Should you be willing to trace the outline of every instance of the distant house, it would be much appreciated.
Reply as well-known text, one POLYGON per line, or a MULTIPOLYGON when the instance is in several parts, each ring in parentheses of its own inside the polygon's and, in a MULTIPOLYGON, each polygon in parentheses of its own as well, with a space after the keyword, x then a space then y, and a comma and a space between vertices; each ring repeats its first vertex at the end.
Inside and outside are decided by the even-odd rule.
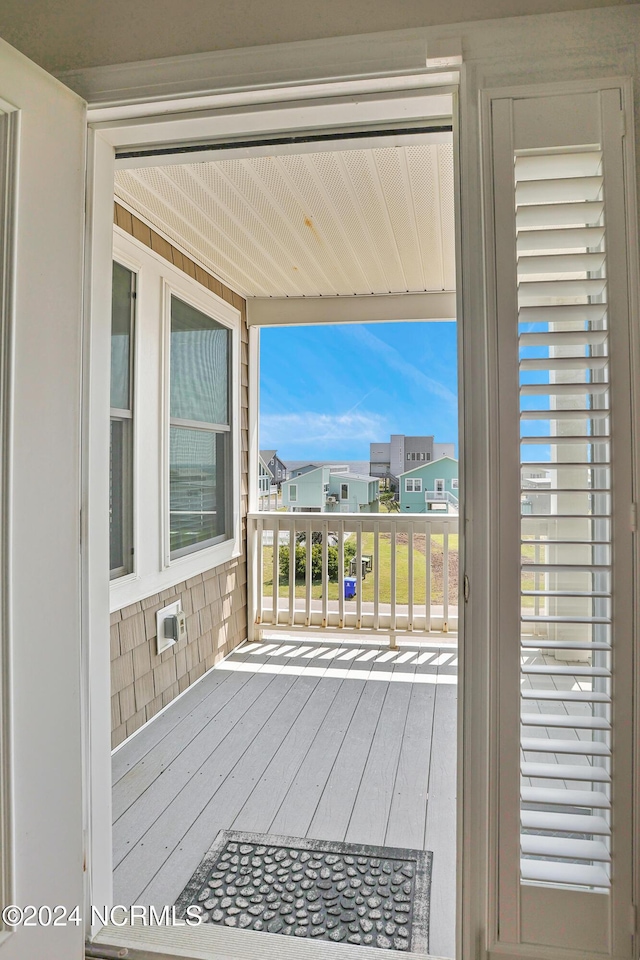
POLYGON ((282 505, 291 511, 336 512, 378 512, 379 480, 370 476, 351 473, 329 465, 323 465, 292 478, 282 484, 282 505))
POLYGON ((433 435, 411 436, 392 434, 389 442, 376 442, 370 444, 370 465, 369 469, 372 476, 396 480, 401 474, 419 463, 423 463, 437 460, 445 456, 453 457, 455 449, 453 443, 436 443, 433 435))
POLYGON ((277 450, 260 450, 260 456, 271 475, 273 484, 280 488, 281 484, 287 477, 287 469, 285 464, 277 455, 277 450))
POLYGON ((303 475, 318 468, 319 464, 310 463, 305 465, 298 467, 289 471, 289 480, 303 475))
POLYGON ((258 496, 263 497, 269 495, 272 481, 272 477, 271 473, 263 459, 262 455, 259 455, 258 474, 258 496))
POLYGON ((445 456, 436 460, 428 462, 400 474, 398 478, 400 485, 400 512, 424 513, 435 512, 458 512, 459 487, 458 476, 458 462, 454 457, 445 456))

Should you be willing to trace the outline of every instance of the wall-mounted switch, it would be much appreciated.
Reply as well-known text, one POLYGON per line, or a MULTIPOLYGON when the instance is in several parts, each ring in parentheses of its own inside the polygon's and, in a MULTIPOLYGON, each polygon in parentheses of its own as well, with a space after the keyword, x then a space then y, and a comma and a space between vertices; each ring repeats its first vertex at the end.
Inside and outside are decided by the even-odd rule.
POLYGON ((181 607, 181 601, 179 600, 156 612, 157 634, 157 654, 162 653, 187 636, 186 625, 186 616, 181 607))

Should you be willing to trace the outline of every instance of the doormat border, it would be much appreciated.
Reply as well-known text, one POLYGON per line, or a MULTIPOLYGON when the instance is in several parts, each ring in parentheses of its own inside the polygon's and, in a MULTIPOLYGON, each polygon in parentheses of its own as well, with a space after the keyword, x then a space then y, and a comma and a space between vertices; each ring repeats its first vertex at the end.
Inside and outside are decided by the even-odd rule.
MULTIPOLYGON (((176 901, 177 917, 184 918, 188 906, 194 904, 199 893, 211 874, 213 867, 224 848, 228 843, 247 844, 287 848, 311 853, 336 854, 343 856, 378 858, 382 860, 399 860, 412 861, 415 865, 414 885, 412 905, 411 935, 409 943, 409 951, 428 953, 429 938, 430 894, 433 855, 432 851, 321 840, 230 830, 221 830, 208 850, 176 901)), ((378 949, 374 942, 370 947, 378 949)))

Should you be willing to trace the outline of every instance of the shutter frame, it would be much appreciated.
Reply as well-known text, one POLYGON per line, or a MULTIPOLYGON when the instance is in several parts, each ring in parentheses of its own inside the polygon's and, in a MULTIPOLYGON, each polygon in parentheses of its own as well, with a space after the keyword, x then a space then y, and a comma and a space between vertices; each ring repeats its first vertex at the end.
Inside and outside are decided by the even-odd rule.
MULTIPOLYGON (((491 139, 488 194, 494 220, 487 229, 496 265, 495 291, 496 331, 498 343, 498 382, 496 388, 500 460, 497 475, 499 510, 499 586, 496 591, 499 665, 495 664, 496 691, 495 712, 499 751, 498 812, 496 829, 499 942, 533 944, 579 951, 581 956, 630 956, 628 917, 631 900, 631 874, 632 812, 624 794, 624 783, 631 793, 631 730, 618 730, 616 718, 631 707, 632 641, 637 629, 632 610, 632 574, 621 576, 623 603, 617 598, 613 624, 629 638, 615 650, 613 716, 615 829, 613 843, 615 869, 611 891, 605 895, 584 890, 546 888, 515 878, 513 824, 504 829, 513 812, 513 784, 519 764, 513 736, 514 696, 521 670, 508 643, 508 635, 520 618, 520 607, 515 611, 512 592, 520 546, 512 532, 520 527, 520 518, 515 519, 512 496, 517 488, 513 478, 514 411, 519 407, 513 338, 505 329, 517 311, 518 280, 515 273, 516 255, 547 256, 548 235, 528 248, 514 234, 517 189, 508 171, 517 150, 601 145, 604 156, 604 192, 605 226, 614 223, 614 253, 608 241, 604 251, 615 257, 616 303, 608 303, 615 316, 616 397, 621 398, 613 411, 613 428, 602 437, 603 444, 611 437, 615 453, 603 466, 607 471, 614 460, 613 512, 610 526, 615 545, 617 570, 627 563, 633 571, 633 556, 628 519, 633 490, 631 456, 620 449, 631 434, 629 315, 630 281, 626 270, 630 195, 625 196, 620 184, 630 185, 622 174, 615 185, 613 169, 623 163, 619 116, 622 92, 620 86, 596 83, 591 90, 572 98, 550 95, 541 88, 539 97, 530 90, 519 100, 516 91, 494 91, 485 97, 490 110, 491 139), (576 140, 582 106, 595 105, 576 140), (567 931, 573 919, 582 925, 573 938, 567 931), (567 110, 567 125, 563 131, 561 118, 567 110), (550 122, 544 123, 545 111, 550 112, 550 122), (547 930, 539 929, 541 917, 547 930), (527 116, 533 121, 527 130, 527 116)), ((530 424, 533 444, 549 443, 542 430, 535 430, 537 420, 544 426, 544 408, 536 412, 535 395, 544 391, 531 390, 529 399, 534 401, 524 420, 530 424)), ((574 243, 580 230, 584 245, 597 245, 601 230, 587 223, 584 227, 569 225, 574 243)), ((539 314, 530 321, 539 324, 541 287, 524 287, 531 295, 523 307, 539 314)), ((584 443, 584 437, 578 434, 551 441, 552 449, 584 443)), ((542 361, 524 369, 570 371, 572 363, 546 366, 542 361)), ((596 715, 588 736, 608 735, 608 722, 601 726, 596 715)), ((540 283, 535 266, 549 266, 541 261, 527 264, 527 276, 540 283)), ((553 420, 594 419, 584 413, 579 417, 565 411, 553 420)), ((531 790, 538 789, 537 803, 550 791, 545 788, 527 788, 527 802, 531 802, 531 790)), ((579 791, 564 790, 568 798, 577 801, 579 791)), ((594 365, 594 376, 604 368, 599 359, 594 365)), ((598 507, 591 516, 595 518, 608 515, 598 507)), ((558 390, 558 403, 571 390, 558 390)), ((606 810, 606 796, 594 803, 606 810)), ((549 703, 556 694, 549 692, 542 699, 549 703)), ((601 817, 596 822, 599 831, 607 820, 601 817)), ((586 698, 576 696, 576 703, 587 702, 586 698)), ((605 651, 595 643, 593 651, 605 651)), ((589 525, 597 527, 602 521, 596 520, 589 525)), ((557 247, 571 250, 568 243, 557 247)), ((595 599, 600 591, 590 591, 595 599)))

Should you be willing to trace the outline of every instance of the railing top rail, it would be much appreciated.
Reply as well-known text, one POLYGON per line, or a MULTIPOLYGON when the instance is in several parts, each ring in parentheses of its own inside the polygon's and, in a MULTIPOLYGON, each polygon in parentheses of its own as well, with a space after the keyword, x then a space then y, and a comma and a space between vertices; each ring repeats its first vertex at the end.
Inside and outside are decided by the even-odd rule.
POLYGON ((339 529, 350 532, 360 529, 366 532, 378 530, 386 532, 395 528, 398 532, 407 532, 412 525, 415 532, 424 531, 427 527, 434 533, 442 533, 445 528, 451 533, 458 533, 459 515, 442 513, 438 514, 418 513, 407 514, 391 513, 386 514, 309 512, 267 511, 250 512, 246 517, 252 526, 261 521, 265 530, 274 529, 277 525, 282 531, 294 527, 300 532, 310 525, 313 532, 327 530, 331 532, 339 529))

